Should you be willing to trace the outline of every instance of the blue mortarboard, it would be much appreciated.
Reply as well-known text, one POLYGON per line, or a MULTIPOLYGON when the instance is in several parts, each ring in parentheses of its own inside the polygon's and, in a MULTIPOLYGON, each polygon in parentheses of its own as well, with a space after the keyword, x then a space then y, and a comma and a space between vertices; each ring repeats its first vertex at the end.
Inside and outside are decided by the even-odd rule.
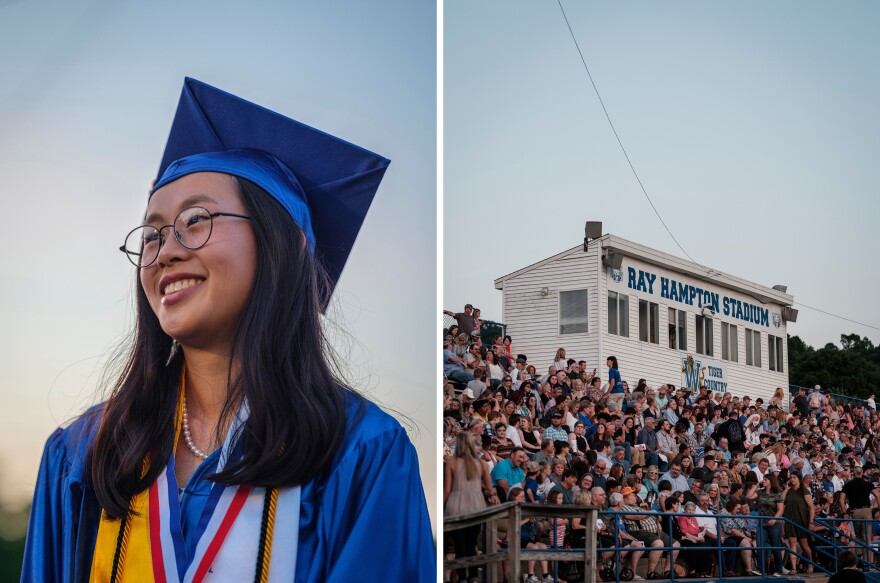
POLYGON ((185 175, 203 171, 220 172, 244 178, 263 188, 287 210, 306 235, 311 248, 329 276, 331 293, 341 273, 371 203, 390 161, 381 156, 196 80, 186 78, 153 191, 185 175))

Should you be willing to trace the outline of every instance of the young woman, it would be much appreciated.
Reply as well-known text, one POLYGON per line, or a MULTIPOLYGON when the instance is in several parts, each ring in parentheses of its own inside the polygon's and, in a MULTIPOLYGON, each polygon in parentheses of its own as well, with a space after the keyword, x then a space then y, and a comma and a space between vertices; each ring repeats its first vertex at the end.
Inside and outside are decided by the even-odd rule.
POLYGON ((774 405, 778 407, 782 406, 783 399, 785 398, 784 392, 782 388, 778 387, 768 403, 768 405, 774 405))
POLYGON ((567 372, 567 367, 566 350, 560 346, 556 352, 554 359, 553 365, 556 367, 557 371, 563 371, 567 372))
POLYGON ((507 437, 507 424, 506 421, 497 423, 494 428, 495 432, 495 436, 492 437, 491 443, 497 453, 498 460, 503 460, 508 458, 515 445, 511 439, 507 437))
MULTIPOLYGON (((520 522, 520 528, 521 548, 526 549, 546 549, 547 545, 538 541, 538 519, 533 517, 529 518, 523 518, 520 522)), ((540 561, 540 565, 543 571, 543 578, 539 579, 534 573, 535 560, 528 560, 527 565, 525 583, 542 583, 547 582, 552 583, 553 579, 549 574, 548 565, 548 561, 544 560, 540 561)), ((508 494, 508 501, 518 502, 522 503, 527 501, 526 494, 521 487, 513 487, 508 494)), ((465 580, 459 577, 460 582, 465 580)))
MULTIPOLYGON (((541 448, 540 446, 541 442, 539 438, 533 430, 531 418, 527 416, 521 416, 518 431, 520 442, 527 453, 532 454, 538 453, 541 448)), ((530 399, 534 399, 533 395, 530 399)))
MULTIPOLYGON (((787 575, 790 571, 783 565, 782 540, 782 523, 779 519, 783 516, 784 506, 781 490, 775 475, 767 473, 763 480, 763 487, 757 493, 757 508, 759 516, 774 517, 770 520, 762 520, 761 525, 764 535, 764 544, 781 548, 772 550, 774 569, 774 574, 787 575)), ((759 562, 766 565, 763 551, 761 551, 759 562)))
POLYGON ((686 456, 681 456, 681 472, 686 478, 690 478, 691 474, 692 474, 694 469, 694 465, 693 458, 690 456, 684 455, 686 456))
MULTIPOLYGON (((811 495, 804 486, 801 476, 794 472, 789 476, 788 489, 784 496, 784 507, 782 516, 794 524, 785 523, 784 532, 790 549, 794 552, 800 544, 801 553, 807 560, 812 561, 811 549, 809 543, 809 529, 814 517, 814 509, 811 495)), ((792 571, 797 569, 797 556, 792 553, 791 558, 792 571)), ((805 573, 813 573, 813 567, 808 563, 805 568, 805 573)))
POLYGON ((452 347, 452 352, 455 357, 465 361, 469 351, 469 341, 470 339, 468 335, 464 333, 460 333, 454 340, 452 347))
POLYGON ((540 479, 541 467, 538 463, 533 461, 526 464, 526 477, 523 483, 523 488, 526 502, 537 503, 540 501, 538 493, 539 486, 538 481, 540 479))
POLYGON ((553 460, 551 465, 552 469, 550 476, 550 478, 554 485, 562 486, 562 476, 567 466, 566 461, 558 457, 553 460))
MULTIPOLYGON (((460 432, 456 439, 454 457, 448 460, 444 469, 444 516, 454 516, 482 509, 487 506, 484 493, 490 493, 489 502, 495 504, 499 503, 497 496, 493 489, 488 466, 479 458, 474 444, 475 439, 469 432, 460 432)), ((451 535, 454 543, 456 558, 474 555, 480 529, 478 525, 453 531, 451 535)), ((468 576, 477 577, 477 567, 472 567, 469 574, 467 569, 458 569, 459 580, 465 581, 468 576)))
POLYGON ((552 465, 548 462, 539 462, 540 470, 535 480, 538 482, 538 497, 541 501, 545 500, 547 494, 555 484, 550 478, 552 471, 552 465))
POLYGON ((524 401, 524 407, 526 411, 522 416, 528 417, 534 425, 535 420, 539 418, 539 411, 540 409, 538 397, 533 393, 529 391, 524 401))
POLYGON ((503 343, 502 344, 504 353, 508 358, 512 358, 512 337, 509 335, 505 335, 503 339, 503 343))
MULTIPOLYGON (((479 331, 482 326, 482 322, 480 318, 481 316, 481 310, 476 308, 475 308, 473 312, 474 324, 475 326, 474 330, 479 331)), ((476 337, 479 338, 479 336, 476 337)))
POLYGON ((433 542, 412 445, 397 422, 338 381, 328 365, 320 319, 362 221, 368 201, 357 212, 350 202, 370 200, 389 161, 199 82, 187 78, 158 178, 148 198, 144 225, 131 230, 121 250, 136 267, 136 322, 129 352, 108 400, 53 434, 46 445, 32 507, 22 575, 22 581, 114 581, 201 580, 210 569, 226 580, 330 581, 359 579, 426 580, 435 577, 433 542), (397 536, 376 540, 376 531, 391 530, 397 536), (376 552, 392 560, 373 568, 376 552), (332 152, 333 156, 316 160, 314 152, 332 152), (340 207, 353 212, 340 222, 340 207))
POLYGON ((632 465, 644 465, 645 460, 644 449, 634 447, 637 442, 637 436, 639 429, 636 425, 634 417, 630 415, 625 418, 623 422, 623 442, 629 446, 632 465))
POLYGON ((608 433, 606 423, 600 421, 597 425, 593 434, 588 440, 589 447, 593 450, 600 451, 600 444, 611 444, 611 437, 608 433))
MULTIPOLYGON (((564 545, 565 534, 568 528, 569 519, 559 518, 550 518, 549 521, 550 532, 549 530, 550 547, 555 548, 562 548, 564 545)), ((549 505, 559 505, 563 504, 562 499, 562 492, 557 489, 553 489, 546 495, 545 503, 549 505)))
POLYGON ((625 395, 625 391, 620 374, 617 360, 615 356, 608 356, 606 363, 609 369, 609 377, 607 394, 608 400, 608 407, 610 412, 621 411, 623 400, 625 395))
POLYGON ((489 349, 485 354, 484 358, 487 371, 493 387, 500 386, 501 382, 505 375, 505 371, 498 362, 495 353, 489 349))

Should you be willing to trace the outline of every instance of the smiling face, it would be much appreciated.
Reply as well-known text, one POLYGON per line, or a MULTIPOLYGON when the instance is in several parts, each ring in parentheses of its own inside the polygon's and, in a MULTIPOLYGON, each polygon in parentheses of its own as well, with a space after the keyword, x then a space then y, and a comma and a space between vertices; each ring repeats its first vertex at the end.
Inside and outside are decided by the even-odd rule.
MULTIPOLYGON (((140 270, 140 281, 147 298, 164 331, 183 345, 228 353, 242 310, 251 292, 257 267, 257 243, 250 221, 234 217, 221 216, 213 218, 213 230, 207 243, 195 251, 182 247, 168 228, 164 232, 166 238, 155 264, 140 270)), ((148 205, 145 223, 157 227, 172 224, 180 211, 196 205, 206 208, 210 212, 248 214, 241 200, 235 179, 224 174, 206 172, 188 175, 164 186, 154 193, 148 205)))

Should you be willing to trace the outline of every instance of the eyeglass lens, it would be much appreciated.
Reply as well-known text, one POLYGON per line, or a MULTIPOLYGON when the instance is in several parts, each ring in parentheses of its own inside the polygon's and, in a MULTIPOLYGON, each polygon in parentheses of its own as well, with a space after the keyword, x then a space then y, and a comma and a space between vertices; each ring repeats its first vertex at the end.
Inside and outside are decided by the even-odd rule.
POLYGON ((192 207, 182 211, 176 218, 173 225, 168 225, 158 228, 148 225, 138 227, 131 231, 125 240, 124 251, 131 262, 139 267, 145 267, 151 265, 157 258, 166 236, 163 232, 170 227, 174 230, 175 237, 182 246, 192 250, 200 248, 207 243, 212 231, 212 218, 210 213, 202 207, 192 207))

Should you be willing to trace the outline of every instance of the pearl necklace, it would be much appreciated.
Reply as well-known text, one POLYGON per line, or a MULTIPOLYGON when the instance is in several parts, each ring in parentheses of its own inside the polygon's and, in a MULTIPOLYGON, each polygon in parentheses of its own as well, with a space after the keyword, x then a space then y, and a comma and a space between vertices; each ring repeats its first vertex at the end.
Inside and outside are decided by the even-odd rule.
POLYGON ((182 425, 186 443, 192 453, 197 457, 203 460, 205 460, 208 456, 197 447, 192 440, 188 422, 188 416, 185 397, 184 393, 183 400, 183 418, 182 425))

